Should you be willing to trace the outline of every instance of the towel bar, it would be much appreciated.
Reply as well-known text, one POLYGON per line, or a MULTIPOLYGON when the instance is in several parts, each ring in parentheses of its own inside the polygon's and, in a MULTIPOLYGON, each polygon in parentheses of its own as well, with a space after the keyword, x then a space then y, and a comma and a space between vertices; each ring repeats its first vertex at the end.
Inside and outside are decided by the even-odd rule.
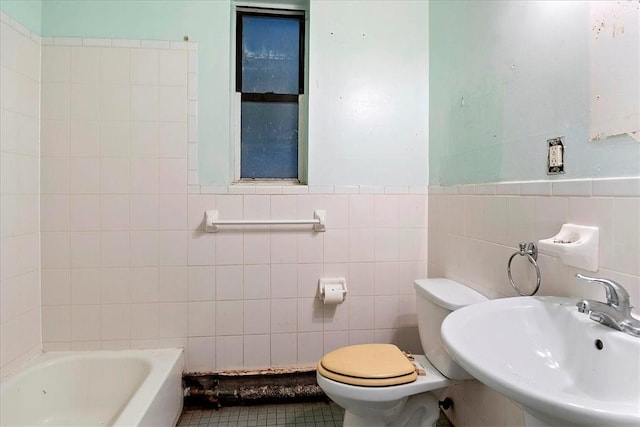
POLYGON ((222 220, 218 218, 218 210, 207 210, 205 213, 205 230, 208 232, 216 232, 219 230, 219 226, 230 225, 237 225, 241 226, 248 225, 313 225, 313 230, 317 232, 322 232, 326 231, 325 219, 326 215, 326 210, 314 210, 314 219, 293 219, 289 220, 271 219, 239 220, 222 220))

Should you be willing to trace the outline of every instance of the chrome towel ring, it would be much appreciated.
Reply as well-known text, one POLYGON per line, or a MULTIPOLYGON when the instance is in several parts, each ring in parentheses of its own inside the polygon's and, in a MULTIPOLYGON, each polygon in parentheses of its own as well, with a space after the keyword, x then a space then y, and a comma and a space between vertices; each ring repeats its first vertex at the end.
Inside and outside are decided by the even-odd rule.
POLYGON ((536 260, 538 255, 537 246, 532 242, 526 243, 522 241, 519 245, 519 251, 514 253, 509 259, 507 267, 507 272, 509 281, 511 285, 516 291, 519 295, 524 296, 530 296, 535 295, 538 290, 540 286, 541 280, 541 276, 539 267, 536 260), (512 277, 511 268, 511 264, 513 259, 516 255, 525 256, 528 258, 529 262, 533 264, 536 270, 537 279, 535 288, 531 294, 522 293, 515 283, 512 277))

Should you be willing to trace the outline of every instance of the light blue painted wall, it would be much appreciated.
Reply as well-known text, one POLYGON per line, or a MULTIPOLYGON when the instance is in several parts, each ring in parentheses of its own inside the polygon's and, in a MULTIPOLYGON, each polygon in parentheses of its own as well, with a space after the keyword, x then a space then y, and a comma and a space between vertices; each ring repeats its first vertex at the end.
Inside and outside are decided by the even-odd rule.
POLYGON ((573 2, 431 1, 430 10, 430 184, 476 183, 519 180, 541 180, 550 178, 546 173, 546 139, 564 135, 566 146, 566 174, 550 177, 556 179, 640 175, 640 144, 627 135, 589 142, 592 73, 590 9, 589 2, 573 2))
POLYGON ((42 19, 41 8, 42 0, 0 0, 0 9, 12 18, 36 33, 41 34, 42 19))
MULTIPOLYGON (((311 75, 317 86, 311 85, 309 136, 309 181, 313 184, 425 184, 427 172, 431 184, 446 184, 545 179, 545 139, 561 135, 565 137, 567 173, 552 179, 640 175, 640 144, 625 135, 589 143, 590 28, 588 2, 549 2, 431 1, 428 10, 424 2, 375 2, 393 18, 382 27, 400 35, 409 26, 429 21, 429 33, 411 39, 412 54, 394 52, 393 41, 382 39, 375 45, 356 31, 380 20, 378 15, 361 14, 361 2, 312 0, 310 9, 316 13, 316 22, 311 16, 311 75), (370 89, 352 111, 378 112, 395 128, 361 126, 365 121, 344 120, 336 127, 336 112, 346 108, 338 92, 354 89, 354 82, 370 89), (376 64, 386 65, 404 61, 398 70, 411 68, 419 96, 403 96, 398 81, 407 79, 401 72, 389 72, 380 79, 381 70, 376 64), (349 57, 364 65, 362 78, 343 81, 336 72, 349 57), (337 44, 329 28, 340 28, 342 38, 347 32, 339 17, 358 23, 356 28, 337 44), (428 123, 420 115, 429 114, 429 137, 422 135, 428 123), (430 70, 420 71, 430 54, 430 70), (431 113, 422 108, 429 102, 431 113), (429 78, 429 86, 419 86, 429 78)), ((199 153, 200 179, 203 184, 228 184, 231 174, 230 112, 231 0, 171 0, 159 1, 1 0, 0 7, 10 16, 44 36, 97 37, 180 40, 186 35, 199 44, 199 153)))
POLYGON ((423 1, 311 1, 309 95, 309 182, 325 185, 405 185, 409 184, 424 185, 428 184, 428 113, 429 109, 428 64, 428 3, 423 1))
MULTIPOLYGON (((425 185, 428 180, 427 140, 428 98, 427 60, 428 54, 428 3, 409 1, 377 1, 369 3, 373 9, 369 17, 365 12, 362 1, 334 1, 312 0, 310 4, 310 23, 308 33, 310 41, 309 127, 308 142, 310 151, 308 182, 313 185, 425 185), (344 80, 336 69, 349 72, 344 80), (405 37, 407 29, 420 36, 405 37), (335 116, 337 111, 347 112, 350 116, 335 116), (334 43, 339 38, 339 48, 334 43)), ((232 1, 226 0, 109 1, 44 0, 42 10, 42 34, 48 36, 181 40, 185 34, 199 45, 199 176, 201 184, 228 184, 233 174, 230 109, 232 82, 230 74, 231 62, 232 1)), ((266 6, 274 3, 261 0, 266 6)))

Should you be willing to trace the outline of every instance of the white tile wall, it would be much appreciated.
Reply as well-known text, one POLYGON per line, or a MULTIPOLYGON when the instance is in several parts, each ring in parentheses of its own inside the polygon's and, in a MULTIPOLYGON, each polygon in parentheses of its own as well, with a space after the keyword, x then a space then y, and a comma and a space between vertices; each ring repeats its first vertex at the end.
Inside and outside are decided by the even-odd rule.
MULTIPOLYGON (((41 351, 40 292, 40 173, 39 169, 40 141, 40 42, 38 37, 0 12, 0 119, 1 124, 0 143, 1 161, 0 196, 0 262, 2 266, 0 278, 0 379, 10 374, 41 351)), ((65 212, 64 199, 53 198, 42 200, 43 205, 64 216, 65 212)), ((55 293, 54 299, 64 299, 64 290, 57 286, 58 277, 47 290, 47 294, 55 293)), ((53 219, 46 222, 48 229, 65 228, 64 220, 53 219)), ((52 124, 49 128, 53 134, 65 132, 52 124)))
MULTIPOLYGON (((555 235, 565 222, 600 227, 599 272, 581 272, 617 280, 630 292, 632 306, 640 307, 640 178, 497 184, 495 193, 486 190, 486 186, 431 187, 429 199, 429 277, 443 276, 453 278, 471 286, 490 297, 517 296, 506 278, 506 262, 521 241, 535 241, 555 235)), ((523 426, 522 408, 478 382, 466 382, 448 390, 448 394, 456 401, 455 410, 448 413, 454 425, 500 425, 523 426)), ((540 254, 538 260, 543 280, 538 294, 583 297, 601 299, 604 295, 601 289, 578 282, 573 276, 581 270, 565 266, 556 258, 540 254)), ((535 283, 535 274, 517 256, 514 260, 515 279, 532 290, 535 283)))
POLYGON ((399 303, 401 294, 411 299, 413 274, 426 274, 426 192, 424 188, 268 186, 251 185, 205 188, 188 181, 187 171, 196 169, 188 159, 189 147, 197 141, 188 123, 196 117, 189 105, 196 99, 187 92, 189 63, 196 55, 188 45, 135 45, 131 47, 107 47, 99 46, 44 45, 43 69, 51 74, 45 82, 51 85, 43 132, 43 199, 48 210, 43 236, 43 287, 44 323, 57 319, 62 321, 44 332, 44 348, 116 348, 176 344, 186 347, 188 370, 254 369, 275 366, 313 365, 324 352, 350 342, 359 342, 365 336, 391 340, 397 328, 409 328, 415 336, 415 319, 402 323, 398 318, 412 319, 412 305, 399 303), (327 232, 318 234, 307 228, 275 227, 229 228, 215 234, 203 233, 204 210, 216 208, 222 218, 311 218, 314 209, 327 209, 327 232), (317 280, 324 276, 344 276, 351 287, 358 300, 352 313, 350 299, 338 307, 324 307, 317 298, 317 280), (394 303, 377 301, 375 295, 384 295, 394 303), (351 337, 350 330, 361 332, 351 337))
MULTIPOLYGON (((542 183, 519 183, 520 190, 516 194, 506 195, 499 190, 504 184, 497 184, 498 195, 461 194, 460 188, 432 187, 429 199, 429 245, 432 255, 429 261, 429 275, 443 274, 463 280, 489 295, 509 296, 513 293, 504 275, 500 274, 498 282, 492 282, 486 275, 494 272, 478 272, 487 262, 477 263, 478 267, 469 267, 474 258, 483 257, 492 259, 513 253, 519 241, 535 241, 555 235, 564 223, 598 226, 600 230, 599 274, 606 275, 624 274, 628 276, 623 284, 629 288, 635 306, 640 303, 640 294, 637 262, 639 258, 640 226, 638 207, 640 192, 640 179, 634 178, 605 180, 583 180, 575 188, 569 183, 559 187, 555 181, 553 188, 563 187, 561 191, 547 196, 531 195, 542 183), (595 187, 597 181, 597 186, 611 190, 607 195, 592 190, 585 194, 583 189, 595 187), (617 182, 622 186, 623 190, 614 188, 617 182), (617 195, 624 190, 625 196, 617 195)), ((578 270, 567 267, 542 254, 543 261, 553 265, 552 271, 546 272, 552 277, 562 277, 562 284, 543 278, 541 294, 579 295, 584 286, 571 285, 575 281, 571 276, 578 270)))

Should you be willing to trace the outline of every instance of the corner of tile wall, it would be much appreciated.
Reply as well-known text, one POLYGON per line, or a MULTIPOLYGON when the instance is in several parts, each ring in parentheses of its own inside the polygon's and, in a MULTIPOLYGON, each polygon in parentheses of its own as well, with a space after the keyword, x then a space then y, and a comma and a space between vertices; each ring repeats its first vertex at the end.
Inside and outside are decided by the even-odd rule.
POLYGON ((2 338, 0 356, 0 379, 14 373, 29 360, 41 353, 40 288, 40 188, 39 176, 40 82, 40 65, 41 37, 0 11, 0 25, 2 29, 2 52, 0 66, 2 70, 2 95, 0 149, 2 153, 2 177, 0 187, 2 211, 0 264, 2 272, 0 280, 0 334, 2 338))

